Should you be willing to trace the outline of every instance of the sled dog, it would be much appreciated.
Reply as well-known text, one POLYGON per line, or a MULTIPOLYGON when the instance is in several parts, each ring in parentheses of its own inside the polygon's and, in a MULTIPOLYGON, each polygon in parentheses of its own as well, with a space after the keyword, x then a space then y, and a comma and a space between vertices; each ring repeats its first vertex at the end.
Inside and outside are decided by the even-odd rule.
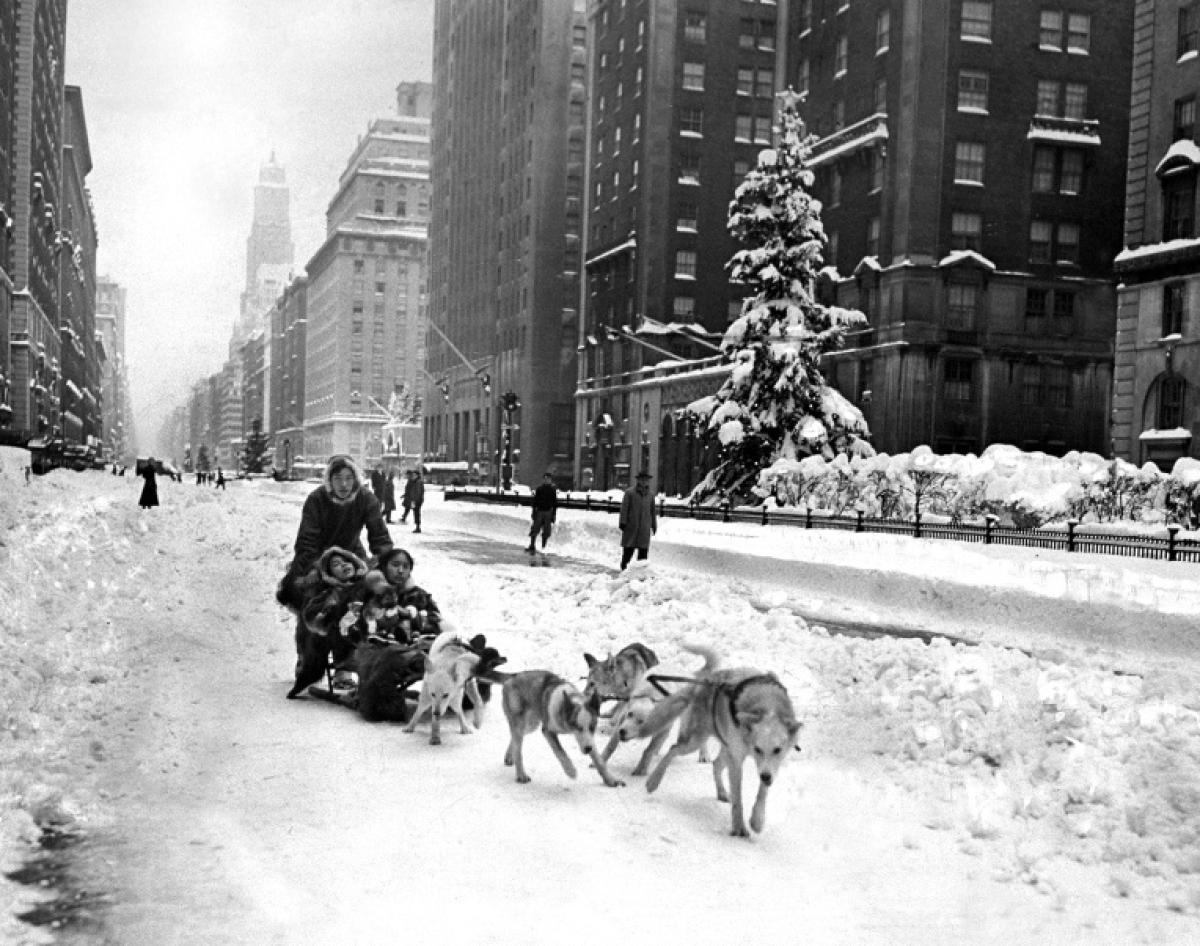
POLYGON ((625 700, 644 677, 647 671, 658 664, 658 658, 652 650, 639 641, 625 646, 614 655, 610 654, 601 661, 588 652, 583 655, 589 669, 584 692, 585 697, 589 698, 596 693, 601 701, 610 699, 625 700))
POLYGON ((477 729, 482 723, 482 698, 474 675, 481 658, 479 654, 452 630, 444 630, 434 639, 426 659, 422 687, 416 710, 403 731, 413 733, 416 725, 426 713, 430 713, 431 727, 430 745, 441 744, 440 717, 449 708, 459 720, 461 733, 466 734, 472 731, 467 723, 463 708, 464 695, 471 699, 473 722, 477 729))
MULTIPOLYGON (((685 684, 671 678, 692 676, 692 672, 679 669, 665 668, 659 663, 641 679, 613 714, 610 727, 610 737, 601 754, 606 763, 612 756, 619 743, 643 739, 643 727, 648 716, 664 699, 682 688, 685 684)), ((644 775, 672 731, 670 725, 652 735, 631 775, 644 775)), ((711 762, 706 743, 699 748, 699 761, 703 763, 711 762)))
POLYGON ((697 675, 698 680, 662 700, 647 716, 640 735, 650 737, 669 729, 674 719, 681 719, 678 740, 652 770, 646 784, 647 792, 655 792, 671 762, 677 757, 698 750, 709 737, 715 738, 720 748, 712 767, 718 801, 732 801, 732 836, 749 837, 743 810, 742 785, 743 766, 747 756, 754 757, 759 776, 759 786, 750 818, 750 828, 761 833, 765 822, 765 806, 768 792, 790 750, 798 748, 796 741, 801 726, 785 688, 775 675, 750 668, 717 669, 718 657, 709 647, 683 645, 686 650, 705 657, 705 665, 697 675), (722 772, 729 772, 729 793, 725 789, 722 772))
POLYGON ((411 706, 407 699, 407 689, 422 679, 426 657, 416 646, 386 645, 362 642, 354 651, 354 664, 360 680, 351 704, 365 720, 405 722, 410 718, 411 706))
POLYGON ((530 782, 523 763, 522 744, 524 736, 540 728, 567 776, 573 779, 577 777, 576 769, 564 750, 558 737, 567 734, 574 736, 582 753, 590 757, 606 786, 615 787, 625 784, 611 776, 604 761, 596 751, 594 739, 599 701, 595 695, 588 699, 574 686, 552 672, 540 670, 524 671, 507 676, 503 684, 502 703, 512 736, 504 758, 504 765, 515 765, 517 783, 530 782))

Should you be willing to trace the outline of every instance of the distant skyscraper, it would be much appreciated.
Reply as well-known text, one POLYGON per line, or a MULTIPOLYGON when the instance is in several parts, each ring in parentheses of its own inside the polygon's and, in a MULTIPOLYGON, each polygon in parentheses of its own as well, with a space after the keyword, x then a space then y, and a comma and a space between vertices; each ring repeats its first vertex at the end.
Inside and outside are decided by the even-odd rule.
POLYGON ((286 286, 293 268, 294 246, 291 235, 290 214, 290 195, 284 168, 278 164, 272 152, 269 162, 260 169, 259 183, 255 186, 253 221, 247 242, 245 287, 241 300, 240 315, 231 344, 231 353, 255 331, 264 327, 264 318, 286 286))
POLYGON ((110 278, 104 277, 97 281, 95 315, 95 326, 105 352, 105 360, 101 364, 102 441, 106 458, 126 462, 131 444, 130 411, 125 360, 126 290, 110 278))

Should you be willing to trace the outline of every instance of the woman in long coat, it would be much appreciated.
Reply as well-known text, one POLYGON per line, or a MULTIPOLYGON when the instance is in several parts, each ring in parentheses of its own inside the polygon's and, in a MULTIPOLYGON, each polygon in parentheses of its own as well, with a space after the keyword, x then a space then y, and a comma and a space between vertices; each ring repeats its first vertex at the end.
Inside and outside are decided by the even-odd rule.
POLYGON ((146 462, 139 473, 145 480, 139 500, 139 507, 144 508, 157 507, 159 503, 155 470, 154 465, 154 460, 151 456, 146 462))

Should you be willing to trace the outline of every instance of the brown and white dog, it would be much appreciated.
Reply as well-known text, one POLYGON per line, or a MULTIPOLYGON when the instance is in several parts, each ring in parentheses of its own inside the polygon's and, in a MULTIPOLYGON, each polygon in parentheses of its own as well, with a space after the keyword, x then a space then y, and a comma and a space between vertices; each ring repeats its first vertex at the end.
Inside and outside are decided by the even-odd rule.
MULTIPOLYGON (((692 675, 684 669, 664 667, 659 664, 646 673, 612 715, 610 726, 610 737, 601 753, 603 760, 609 761, 619 744, 643 738, 643 728, 648 717, 663 700, 686 685, 679 678, 692 675)), ((647 774, 650 765, 673 730, 669 726, 653 734, 631 774, 639 776, 647 774)), ((712 762, 706 746, 700 746, 699 761, 706 764, 712 762)))
POLYGON ((558 737, 567 734, 574 736, 582 753, 590 757, 606 786, 615 787, 625 784, 610 775, 604 761, 596 751, 594 739, 598 716, 599 700, 595 695, 588 699, 574 686, 550 671, 532 670, 504 676, 502 702, 510 729, 510 742, 504 757, 504 764, 515 766, 517 783, 528 783, 530 779, 524 767, 522 749, 524 736, 540 728, 565 773, 572 779, 577 777, 576 769, 564 750, 558 737))
POLYGON ((610 654, 601 661, 588 652, 583 655, 589 669, 584 692, 585 697, 590 698, 595 695, 602 701, 611 699, 626 700, 645 676, 647 671, 658 664, 658 658, 650 648, 638 641, 625 646, 615 654, 610 654))
POLYGON ((711 648, 684 645, 684 649, 705 657, 705 665, 696 676, 698 680, 666 698, 653 709, 642 726, 641 735, 651 737, 668 730, 676 719, 681 719, 678 740, 652 771, 647 781, 647 792, 655 792, 671 762, 677 757, 699 750, 709 738, 715 738, 721 747, 712 767, 718 801, 732 801, 732 835, 749 837, 744 817, 742 790, 743 765, 747 756, 753 756, 759 775, 759 787, 750 817, 750 828, 760 833, 765 823, 765 807, 768 791, 790 751, 799 749, 795 742, 801 727, 786 689, 775 675, 751 668, 717 669, 719 659, 711 648), (729 772, 730 789, 727 794, 721 773, 729 772))

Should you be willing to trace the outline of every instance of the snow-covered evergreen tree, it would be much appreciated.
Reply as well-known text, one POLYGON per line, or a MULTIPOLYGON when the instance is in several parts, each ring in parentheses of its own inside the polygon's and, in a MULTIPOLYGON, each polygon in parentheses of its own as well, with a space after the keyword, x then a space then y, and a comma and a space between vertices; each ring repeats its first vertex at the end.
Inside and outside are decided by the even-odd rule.
POLYGON ((699 502, 728 495, 735 503, 750 499, 761 472, 777 461, 793 462, 810 455, 834 456, 838 452, 871 452, 866 440, 870 433, 860 411, 827 383, 818 366, 821 355, 842 346, 845 331, 866 325, 862 312, 818 304, 814 293, 826 238, 820 218, 820 205, 810 192, 814 175, 807 165, 812 139, 806 138, 793 96, 784 96, 778 147, 761 151, 757 164, 738 188, 729 209, 728 228, 742 246, 726 265, 731 278, 749 289, 741 314, 727 330, 721 346, 733 369, 717 393, 688 405, 720 443, 720 462, 693 491, 692 499, 699 502))

